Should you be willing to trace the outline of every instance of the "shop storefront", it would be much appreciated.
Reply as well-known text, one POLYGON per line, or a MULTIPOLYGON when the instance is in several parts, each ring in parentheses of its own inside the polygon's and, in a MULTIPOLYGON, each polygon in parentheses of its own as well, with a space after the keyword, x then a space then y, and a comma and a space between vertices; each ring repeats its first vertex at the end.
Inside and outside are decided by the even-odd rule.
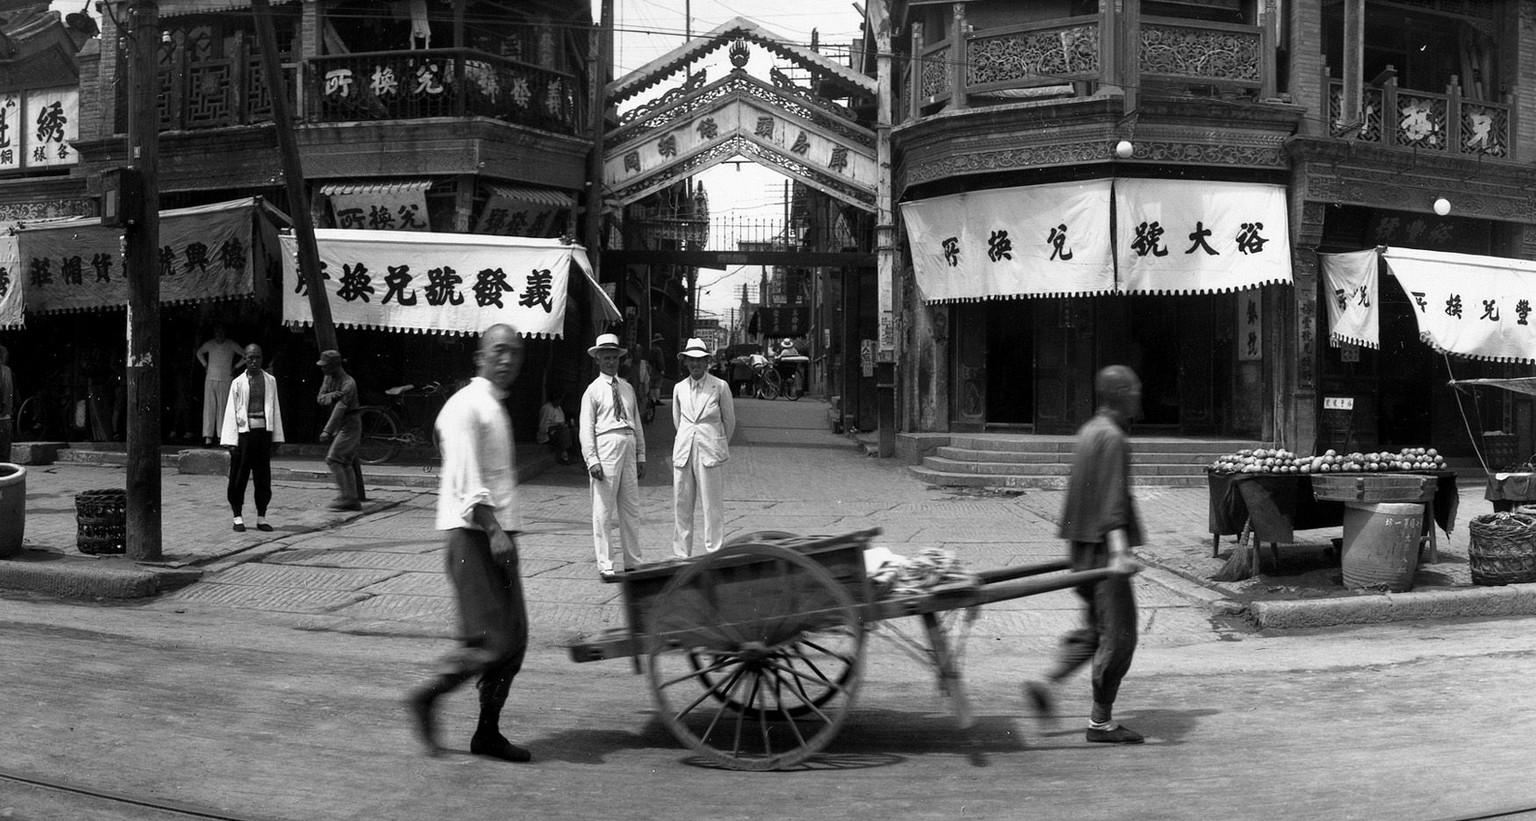
POLYGON ((1128 364, 1143 377, 1145 418, 1137 430, 1145 434, 1260 436, 1267 381, 1275 378, 1265 363, 1279 354, 1264 327, 1267 307, 1291 282, 1286 193, 1282 186, 1251 183, 1141 179, 1103 179, 966 193, 909 202, 902 206, 914 272, 924 302, 949 314, 945 326, 952 328, 949 430, 1014 430, 1039 433, 1070 433, 1093 411, 1093 373, 1107 364, 1128 364))

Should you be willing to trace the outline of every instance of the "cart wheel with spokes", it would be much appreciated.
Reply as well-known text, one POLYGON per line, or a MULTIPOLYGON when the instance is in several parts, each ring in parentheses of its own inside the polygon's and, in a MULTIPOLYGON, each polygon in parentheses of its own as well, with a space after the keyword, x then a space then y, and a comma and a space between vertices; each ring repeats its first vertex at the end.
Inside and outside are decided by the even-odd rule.
POLYGON ((650 689, 662 720, 677 739, 713 763, 737 770, 775 770, 796 765, 825 747, 846 722, 860 679, 865 631, 858 606, 850 592, 817 562, 787 547, 761 543, 744 543, 722 549, 687 567, 667 584, 650 615, 645 641, 650 689))
POLYGON ((393 414, 385 408, 377 406, 364 406, 359 410, 361 427, 361 435, 357 453, 359 459, 362 463, 372 465, 386 462, 395 457, 400 451, 399 425, 393 414))

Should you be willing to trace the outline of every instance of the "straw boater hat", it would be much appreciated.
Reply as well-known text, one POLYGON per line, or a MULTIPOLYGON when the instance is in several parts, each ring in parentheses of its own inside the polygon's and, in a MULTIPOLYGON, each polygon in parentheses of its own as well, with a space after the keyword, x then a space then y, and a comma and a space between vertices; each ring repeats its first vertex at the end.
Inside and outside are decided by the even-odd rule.
POLYGON ((619 340, 616 334, 608 333, 599 335, 596 339, 596 344, 588 349, 589 355, 595 356, 601 351, 614 351, 622 355, 628 351, 619 344, 619 340))
POLYGON ((678 357, 703 358, 709 357, 710 353, 701 339, 697 338, 689 338, 683 350, 679 352, 678 357))
POLYGON ((782 339, 780 344, 781 348, 786 349, 791 349, 795 348, 795 344, 791 339, 786 337, 787 338, 782 339))

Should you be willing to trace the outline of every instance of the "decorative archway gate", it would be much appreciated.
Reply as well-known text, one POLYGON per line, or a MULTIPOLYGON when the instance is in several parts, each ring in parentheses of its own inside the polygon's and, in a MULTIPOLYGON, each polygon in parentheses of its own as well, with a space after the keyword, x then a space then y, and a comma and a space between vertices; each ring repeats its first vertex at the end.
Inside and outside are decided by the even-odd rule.
MULTIPOLYGON (((736 18, 609 84, 604 94, 611 111, 633 102, 603 138, 602 201, 605 210, 619 212, 698 173, 740 157, 774 171, 842 208, 877 215, 882 187, 877 131, 845 99, 867 109, 875 103, 876 81, 776 35, 744 18, 736 18), (753 44, 809 74, 808 86, 773 67, 765 80, 747 72, 753 44), (706 68, 690 69, 726 49, 733 69, 712 82, 706 68), (670 87, 642 103, 640 97, 670 83, 670 87)), ((622 307, 630 270, 670 265, 688 270, 690 301, 697 269, 749 265, 831 269, 840 282, 835 309, 807 314, 822 317, 820 327, 806 327, 811 356, 829 359, 825 389, 841 395, 847 423, 871 430, 877 422, 876 386, 866 364, 871 340, 878 336, 879 307, 873 298, 876 287, 876 250, 868 239, 851 248, 825 240, 810 247, 790 247, 787 225, 785 241, 734 248, 706 248, 697 234, 681 248, 605 248, 602 253, 603 269, 622 272, 615 279, 622 307)), ((830 239, 836 232, 831 225, 811 225, 805 235, 830 239)), ((831 214, 835 208, 815 208, 813 215, 831 214)))

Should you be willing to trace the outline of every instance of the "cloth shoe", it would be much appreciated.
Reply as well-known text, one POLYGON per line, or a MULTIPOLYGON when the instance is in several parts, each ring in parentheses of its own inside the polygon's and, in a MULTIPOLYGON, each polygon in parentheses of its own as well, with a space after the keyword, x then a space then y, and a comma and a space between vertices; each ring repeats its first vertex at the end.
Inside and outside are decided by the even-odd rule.
POLYGON ((1087 742, 1118 744, 1138 744, 1143 743, 1144 739, 1143 735, 1116 723, 1110 729, 1102 730, 1089 727, 1086 732, 1086 738, 1087 742))
POLYGON ((274 528, 270 524, 265 522, 261 522, 256 525, 257 529, 263 532, 273 532, 274 528))
POLYGON ((514 763, 526 763, 531 761, 531 753, 526 749, 513 744, 497 731, 477 731, 472 738, 470 750, 472 754, 514 763))
POLYGON ((235 522, 232 526, 233 532, 246 532, 247 528, 245 524, 241 522, 235 522))

